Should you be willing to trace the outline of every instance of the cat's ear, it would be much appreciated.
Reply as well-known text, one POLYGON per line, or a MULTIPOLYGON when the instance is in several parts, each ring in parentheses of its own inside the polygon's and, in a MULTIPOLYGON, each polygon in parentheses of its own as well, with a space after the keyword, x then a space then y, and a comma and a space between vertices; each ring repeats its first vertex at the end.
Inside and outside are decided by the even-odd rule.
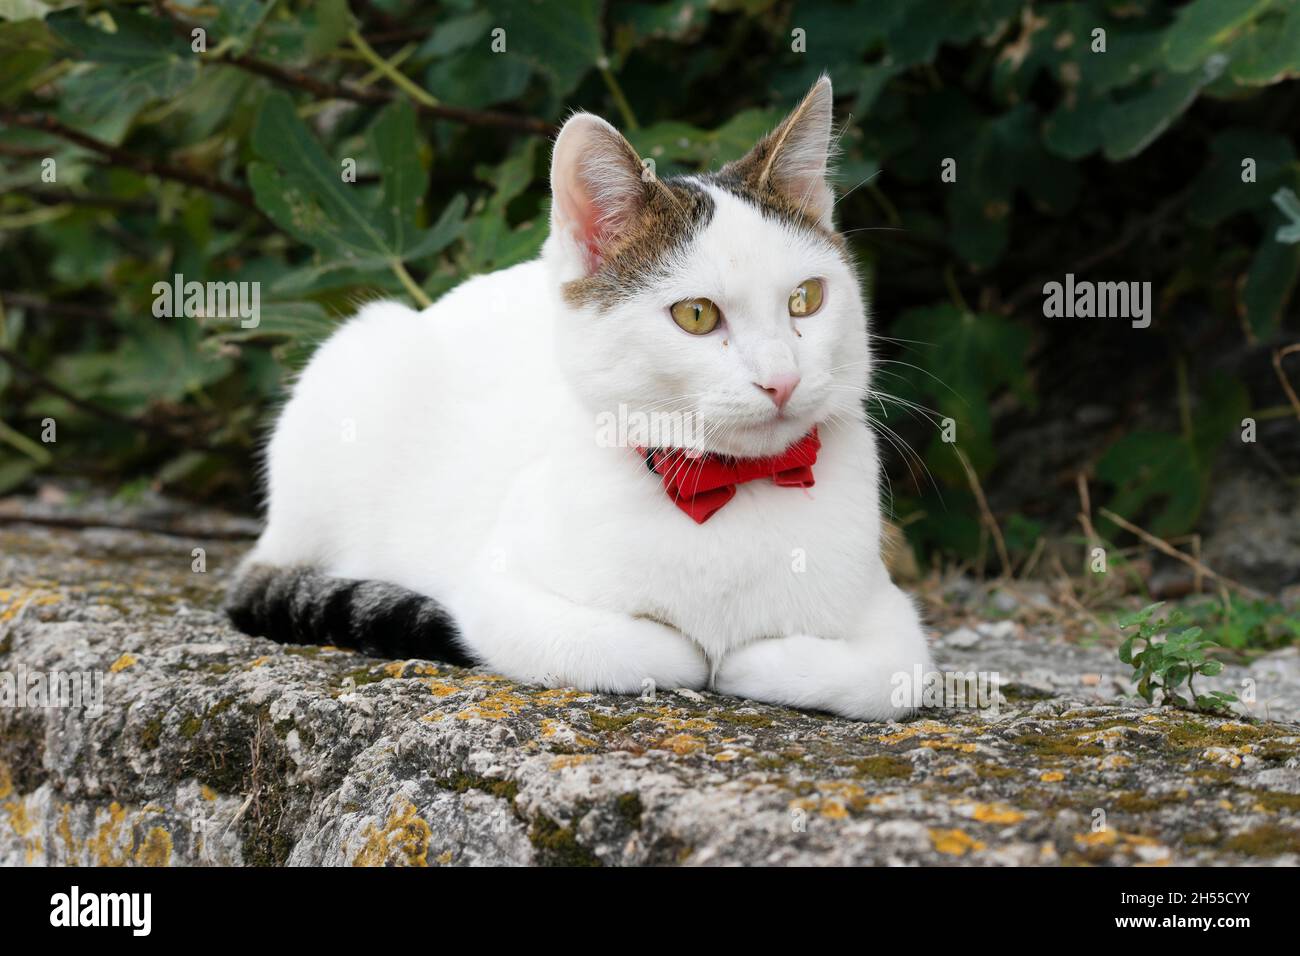
POLYGON ((760 196, 770 196, 783 205, 808 215, 828 228, 832 228, 833 194, 828 181, 831 146, 833 100, 832 83, 824 74, 795 108, 776 129, 763 138, 749 153, 735 164, 746 185, 760 196))
POLYGON ((644 208, 648 193, 641 160, 631 144, 606 121, 589 113, 577 113, 565 123, 555 143, 551 169, 552 207, 552 233, 571 239, 582 258, 584 270, 589 274, 599 268, 611 246, 630 228, 644 208))

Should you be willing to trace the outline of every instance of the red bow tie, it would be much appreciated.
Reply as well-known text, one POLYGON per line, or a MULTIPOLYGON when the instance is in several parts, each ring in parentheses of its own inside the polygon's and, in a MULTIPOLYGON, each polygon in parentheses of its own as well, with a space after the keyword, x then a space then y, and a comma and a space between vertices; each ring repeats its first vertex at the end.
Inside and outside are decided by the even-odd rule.
POLYGON ((696 522, 702 524, 734 497, 738 484, 761 479, 770 479, 779 486, 808 488, 814 485, 812 468, 821 445, 815 426, 809 433, 776 456, 742 459, 723 457, 709 453, 692 458, 682 449, 638 449, 650 469, 662 476, 665 490, 676 505, 696 522))

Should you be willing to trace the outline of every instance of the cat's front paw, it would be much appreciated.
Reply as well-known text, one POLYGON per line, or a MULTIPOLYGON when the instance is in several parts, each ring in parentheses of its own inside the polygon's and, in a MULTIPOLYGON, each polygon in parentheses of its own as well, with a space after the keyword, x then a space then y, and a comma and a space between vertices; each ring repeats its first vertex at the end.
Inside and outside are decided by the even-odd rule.
POLYGON ((701 689, 706 685, 709 671, 707 658, 697 644, 669 626, 645 619, 603 614, 584 634, 570 632, 556 641, 547 657, 542 673, 526 676, 532 680, 552 686, 571 686, 590 691, 641 695, 648 690, 701 689))
POLYGON ((898 690, 905 677, 909 681, 918 663, 924 673, 932 667, 923 637, 918 634, 914 640, 880 647, 802 635, 760 640, 726 654, 713 681, 715 690, 728 695, 801 708, 821 710, 858 720, 898 720, 909 716, 916 710, 911 694, 900 694, 898 690))

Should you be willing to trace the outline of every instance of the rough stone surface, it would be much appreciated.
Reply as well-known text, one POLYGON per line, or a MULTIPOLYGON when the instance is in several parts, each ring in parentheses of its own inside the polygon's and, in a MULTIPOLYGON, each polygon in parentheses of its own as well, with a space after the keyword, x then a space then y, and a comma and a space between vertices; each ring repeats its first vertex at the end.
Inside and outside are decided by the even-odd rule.
MULTIPOLYGON (((1292 649, 1226 672, 1217 683, 1236 686, 1243 675, 1259 681, 1258 713, 1283 720, 1222 719, 1142 706, 1116 696, 1130 690, 1109 646, 1076 644, 1014 620, 953 622, 935 641, 939 660, 955 670, 999 671, 1007 700, 994 711, 946 707, 904 724, 860 723, 696 692, 661 692, 652 700, 522 686, 492 674, 415 661, 385 662, 330 648, 282 647, 232 631, 216 610, 222 585, 245 544, 229 539, 248 524, 201 513, 151 516, 167 533, 11 523, 25 504, 0 506, 0 645, 0 672, 94 671, 103 675, 103 709, 95 716, 70 707, 0 707, 0 864, 817 864, 1300 863, 1300 724, 1300 660, 1292 649), (205 548, 206 573, 192 571, 195 547, 205 548)), ((95 520, 118 521, 110 512, 81 510, 95 520)))

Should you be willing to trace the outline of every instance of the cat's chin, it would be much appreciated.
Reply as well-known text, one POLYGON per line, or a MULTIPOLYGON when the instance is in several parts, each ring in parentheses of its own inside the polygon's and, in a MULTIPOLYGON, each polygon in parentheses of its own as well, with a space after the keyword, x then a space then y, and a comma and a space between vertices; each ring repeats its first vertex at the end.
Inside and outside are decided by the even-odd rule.
POLYGON ((778 455, 807 434, 817 422, 795 418, 775 418, 737 425, 725 430, 725 440, 721 443, 712 443, 704 450, 719 455, 740 458, 757 458, 778 455))

